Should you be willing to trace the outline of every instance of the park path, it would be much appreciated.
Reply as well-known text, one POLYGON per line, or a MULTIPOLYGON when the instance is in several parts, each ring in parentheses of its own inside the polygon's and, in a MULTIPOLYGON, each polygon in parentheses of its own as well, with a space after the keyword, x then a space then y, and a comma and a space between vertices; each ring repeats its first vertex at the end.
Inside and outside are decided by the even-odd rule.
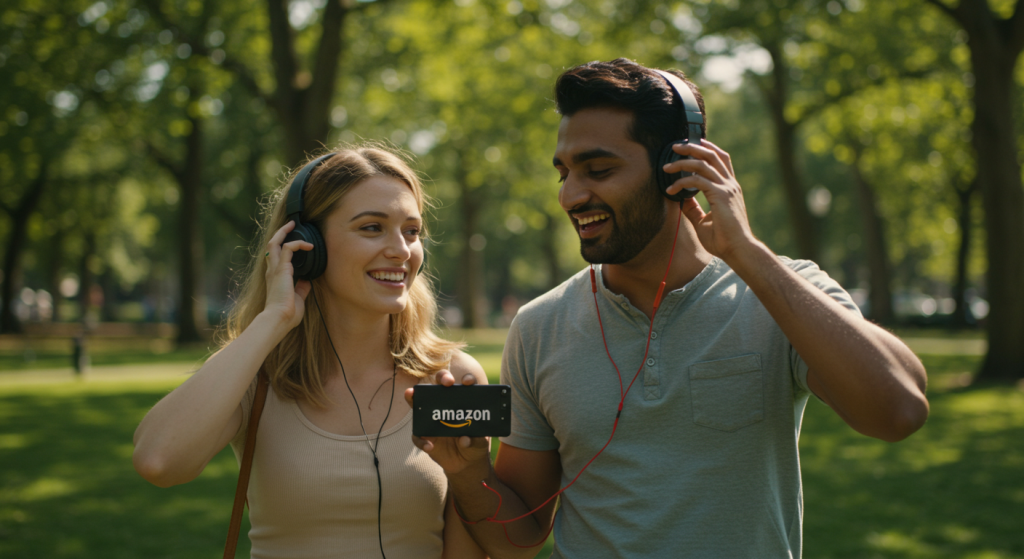
MULTIPOLYGON (((185 378, 199 365, 182 361, 169 363, 113 365, 93 367, 81 377, 77 377, 71 368, 37 369, 9 372, 0 375, 0 387, 15 385, 61 383, 77 380, 90 381, 108 381, 145 380, 162 381, 185 378)), ((918 355, 984 355, 987 349, 987 342, 983 339, 962 339, 909 337, 902 340, 918 355)))
POLYGON ((186 362, 116 365, 91 367, 84 375, 76 376, 72 368, 37 369, 9 372, 0 375, 0 387, 33 384, 53 384, 79 380, 89 382, 140 380, 165 381, 179 379, 183 381, 194 368, 193 364, 186 362))

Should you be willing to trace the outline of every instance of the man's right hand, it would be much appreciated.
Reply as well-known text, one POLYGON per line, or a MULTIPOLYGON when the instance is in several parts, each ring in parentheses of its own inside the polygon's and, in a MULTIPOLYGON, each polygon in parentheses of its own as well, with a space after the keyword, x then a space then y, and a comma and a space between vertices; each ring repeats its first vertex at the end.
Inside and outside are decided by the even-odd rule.
MULTIPOLYGON (((444 471, 446 475, 452 476, 464 473, 476 476, 478 471, 480 479, 486 479, 490 469, 490 437, 420 437, 412 436, 415 445, 430 456, 444 471)), ((455 378, 451 371, 444 369, 437 372, 434 379, 436 385, 449 387, 455 385, 455 378)), ((461 385, 470 386, 478 382, 472 373, 465 373, 461 380, 461 385)), ((405 391, 405 398, 410 407, 413 405, 413 387, 405 391)))

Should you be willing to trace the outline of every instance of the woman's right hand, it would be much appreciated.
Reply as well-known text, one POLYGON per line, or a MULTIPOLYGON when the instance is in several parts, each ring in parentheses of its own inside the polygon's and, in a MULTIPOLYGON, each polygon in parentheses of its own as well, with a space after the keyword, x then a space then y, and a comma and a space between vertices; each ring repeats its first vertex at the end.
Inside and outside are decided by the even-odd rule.
POLYGON ((299 240, 283 243, 285 237, 295 226, 294 221, 289 221, 272 236, 266 247, 267 268, 266 272, 267 294, 265 312, 274 312, 290 331, 301 322, 304 312, 304 301, 311 289, 311 283, 306 280, 294 281, 294 269, 291 262, 293 253, 298 250, 313 250, 313 245, 306 241, 299 240))
MULTIPOLYGON (((486 472, 490 467, 490 456, 491 442, 490 437, 418 437, 414 435, 412 438, 414 445, 427 454, 442 468, 447 475, 455 475, 472 470, 480 472, 474 475, 486 477, 486 472)), ((433 384, 450 387, 456 384, 455 375, 462 375, 461 384, 467 386, 478 384, 486 384, 486 377, 482 368, 476 360, 461 353, 456 357, 460 364, 452 367, 456 372, 445 369, 436 373, 433 384)), ((413 402, 414 388, 408 388, 405 392, 406 401, 412 408, 413 402)))

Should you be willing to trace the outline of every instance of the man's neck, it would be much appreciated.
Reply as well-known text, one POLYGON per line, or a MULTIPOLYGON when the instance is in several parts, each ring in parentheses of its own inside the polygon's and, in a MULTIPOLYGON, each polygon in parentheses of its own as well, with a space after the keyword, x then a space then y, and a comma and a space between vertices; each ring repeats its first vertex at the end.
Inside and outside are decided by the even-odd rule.
POLYGON ((625 264, 607 264, 602 267, 602 275, 605 287, 614 293, 623 295, 637 308, 651 318, 653 311, 654 301, 661 282, 665 278, 666 285, 664 293, 681 288, 695 278, 712 260, 712 255, 703 248, 689 222, 684 217, 679 229, 674 255, 669 262, 676 225, 671 218, 667 220, 663 229, 640 254, 625 264))

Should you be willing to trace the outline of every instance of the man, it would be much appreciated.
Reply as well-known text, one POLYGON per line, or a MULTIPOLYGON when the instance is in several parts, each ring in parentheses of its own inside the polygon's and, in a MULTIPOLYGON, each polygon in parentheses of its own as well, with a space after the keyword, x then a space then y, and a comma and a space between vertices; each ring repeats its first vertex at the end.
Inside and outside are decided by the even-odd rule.
POLYGON ((807 397, 813 393, 860 433, 888 441, 900 441, 921 427, 928 415, 923 365, 899 339, 863 319, 847 293, 812 262, 781 259, 752 235, 729 155, 708 140, 673 147, 686 158, 667 165, 664 171, 694 173, 671 184, 668 195, 695 188, 707 198, 708 213, 692 197, 681 204, 684 217, 677 227, 680 204, 667 199, 653 182, 653 167, 663 146, 685 135, 681 109, 666 78, 626 59, 586 64, 566 71, 556 82, 556 100, 562 119, 553 163, 562 183, 558 199, 580 235, 582 256, 593 265, 521 309, 510 327, 502 364, 502 381, 513 389, 513 434, 503 439, 493 468, 483 438, 416 440, 445 469, 460 515, 470 523, 471 533, 492 557, 533 557, 551 525, 555 501, 544 501, 582 474, 563 494, 554 523, 555 557, 681 557, 768 558, 801 556, 802 511, 798 448, 799 429, 807 397), (665 279, 664 294, 658 307, 659 285, 665 279))

